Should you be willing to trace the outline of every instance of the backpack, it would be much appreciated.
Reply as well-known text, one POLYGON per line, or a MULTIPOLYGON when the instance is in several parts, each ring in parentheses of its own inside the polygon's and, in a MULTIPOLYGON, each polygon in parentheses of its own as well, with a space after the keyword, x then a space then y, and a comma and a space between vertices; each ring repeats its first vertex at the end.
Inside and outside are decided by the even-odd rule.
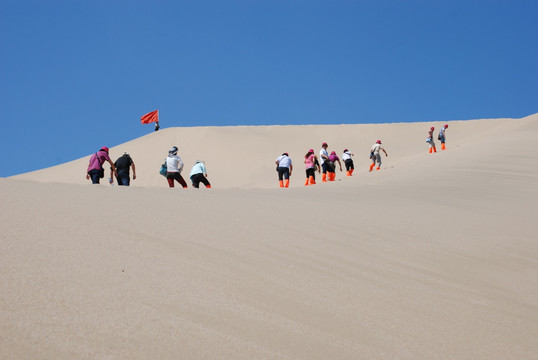
POLYGON ((159 172, 161 175, 166 177, 167 175, 167 163, 165 158, 165 162, 162 164, 159 172))

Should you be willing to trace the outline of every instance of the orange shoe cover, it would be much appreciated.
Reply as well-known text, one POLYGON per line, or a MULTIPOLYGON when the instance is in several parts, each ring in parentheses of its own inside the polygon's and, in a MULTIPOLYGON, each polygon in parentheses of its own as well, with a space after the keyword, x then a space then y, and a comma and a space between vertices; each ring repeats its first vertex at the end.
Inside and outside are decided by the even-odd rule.
POLYGON ((328 174, 324 173, 322 175, 322 182, 327 182, 327 175, 328 174))
POLYGON ((313 176, 310 176, 309 180, 309 184, 312 185, 316 184, 316 183, 313 176))
POLYGON ((376 170, 380 170, 380 167, 377 167, 376 170))
POLYGON ((441 149, 443 150, 447 150, 446 149, 445 143, 442 143, 441 145, 441 149))
POLYGON ((349 176, 347 177, 351 176, 351 172, 349 170, 347 171, 346 172, 346 176, 349 176))
POLYGON ((206 188, 210 189, 211 187, 211 185, 207 185, 206 188))
POLYGON ((432 153, 432 148, 430 146, 429 151, 429 153, 432 153))
POLYGON ((433 152, 436 153, 437 151, 436 152, 436 148, 435 145, 433 148, 433 152))
POLYGON ((371 164, 369 169, 370 173, 373 169, 375 165, 376 164, 371 164))
POLYGON ((310 179, 306 178, 304 186, 308 186, 309 184, 309 180, 310 179))
POLYGON ((290 180, 288 179, 287 178, 284 182, 284 187, 287 188, 289 187, 289 184, 290 180))

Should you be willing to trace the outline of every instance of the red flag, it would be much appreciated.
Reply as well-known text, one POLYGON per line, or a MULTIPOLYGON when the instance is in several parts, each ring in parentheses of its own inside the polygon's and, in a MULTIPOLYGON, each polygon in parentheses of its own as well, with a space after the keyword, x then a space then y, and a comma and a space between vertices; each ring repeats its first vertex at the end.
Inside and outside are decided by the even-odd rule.
POLYGON ((144 124, 148 124, 154 122, 159 122, 158 115, 158 110, 155 110, 155 111, 148 113, 141 117, 141 123, 144 124))

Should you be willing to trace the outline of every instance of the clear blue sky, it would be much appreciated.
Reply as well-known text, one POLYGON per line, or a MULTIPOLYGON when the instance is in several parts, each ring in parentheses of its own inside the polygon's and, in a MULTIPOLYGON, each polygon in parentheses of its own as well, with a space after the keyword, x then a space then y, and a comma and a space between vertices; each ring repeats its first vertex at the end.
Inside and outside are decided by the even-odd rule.
POLYGON ((521 117, 538 112, 538 1, 510 0, 391 1, 295 0, 145 1, 127 0, 0 0, 0 81, 1 139, 0 178, 59 164, 91 154, 104 145, 111 147, 152 132, 153 125, 140 125, 140 116, 159 108, 162 127, 232 125, 364 123, 434 121, 497 117, 521 117))

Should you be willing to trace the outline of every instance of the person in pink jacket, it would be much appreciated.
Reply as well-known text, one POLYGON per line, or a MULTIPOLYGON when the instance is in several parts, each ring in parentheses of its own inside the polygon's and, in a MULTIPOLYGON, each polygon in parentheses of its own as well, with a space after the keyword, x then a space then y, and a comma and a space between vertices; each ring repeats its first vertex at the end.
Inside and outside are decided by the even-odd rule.
POLYGON ((305 156, 304 162, 305 164, 306 175, 305 186, 309 185, 313 185, 316 184, 315 179, 315 174, 316 164, 318 161, 315 154, 313 149, 310 149, 305 156))
POLYGON ((341 172, 342 170, 342 166, 339 157, 337 156, 335 151, 332 151, 329 156, 328 158, 327 169, 328 173, 329 181, 335 181, 336 173, 335 174, 336 167, 336 163, 338 163, 341 172))
POLYGON ((106 161, 110 163, 111 169, 114 175, 111 176, 110 183, 112 184, 114 176, 118 176, 114 164, 111 160, 109 156, 109 151, 108 147, 104 146, 97 152, 90 157, 89 164, 87 171, 86 177, 88 180, 91 178, 93 184, 100 184, 100 179, 104 177, 104 170, 103 165, 106 161))

